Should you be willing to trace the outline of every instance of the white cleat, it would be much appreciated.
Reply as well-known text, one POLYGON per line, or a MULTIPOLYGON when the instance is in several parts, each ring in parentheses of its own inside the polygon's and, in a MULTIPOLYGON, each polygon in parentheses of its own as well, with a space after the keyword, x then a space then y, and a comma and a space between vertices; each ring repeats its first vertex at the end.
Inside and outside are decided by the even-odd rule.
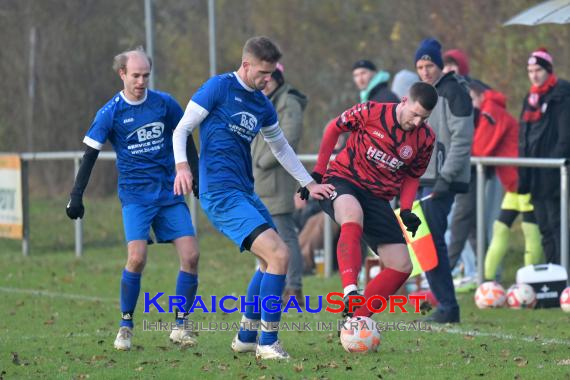
POLYGON ((252 343, 248 342, 242 342, 239 338, 239 334, 236 334, 233 339, 231 344, 231 348, 234 352, 239 353, 256 352, 257 344, 256 342, 252 343))
POLYGON ((133 335, 132 328, 124 326, 120 328, 116 338, 114 342, 114 345, 115 349, 123 351, 129 351, 131 348, 131 340, 133 335))
POLYGON ((180 344, 181 346, 190 347, 197 345, 197 341, 195 333, 191 330, 177 327, 172 330, 170 337, 170 341, 176 344, 180 344))
POLYGON ((279 340, 270 345, 257 345, 256 354, 256 359, 266 359, 285 360, 289 360, 290 358, 289 354, 284 350, 279 340))

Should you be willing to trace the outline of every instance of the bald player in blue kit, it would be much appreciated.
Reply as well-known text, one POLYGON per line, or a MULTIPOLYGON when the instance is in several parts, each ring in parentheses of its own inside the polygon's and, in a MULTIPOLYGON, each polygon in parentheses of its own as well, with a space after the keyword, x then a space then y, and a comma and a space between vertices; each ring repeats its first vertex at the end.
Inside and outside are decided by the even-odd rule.
MULTIPOLYGON (((173 144, 176 166, 175 193, 184 194, 190 191, 192 184, 192 175, 188 166, 185 147, 188 138, 196 127, 200 126, 200 199, 202 207, 213 225, 235 243, 242 250, 249 250, 259 259, 260 267, 254 274, 249 285, 246 300, 252 303, 257 296, 261 301, 272 295, 274 303, 266 302, 271 310, 281 305, 281 297, 285 283, 289 255, 287 247, 278 234, 268 211, 254 191, 250 145, 259 131, 282 166, 300 183, 302 196, 322 199, 331 195, 334 190, 334 186, 317 184, 303 166, 288 143, 279 127, 276 113, 270 101, 261 91, 270 79, 282 54, 277 47, 268 37, 253 37, 246 42, 243 49, 241 67, 235 72, 222 74, 211 78, 193 95, 180 122, 173 135, 173 144)), ((289 359, 289 355, 278 340, 276 327, 282 314, 248 305, 242 318, 243 326, 249 326, 253 328, 242 328, 234 338, 231 347, 236 353, 255 352, 258 359, 289 359), (256 325, 260 325, 262 331, 258 338, 256 325)))
MULTIPOLYGON (((172 133, 183 114, 183 110, 173 97, 166 93, 147 89, 152 62, 141 47, 117 55, 114 60, 113 67, 123 81, 124 89, 118 93, 99 110, 83 141, 87 146, 66 210, 67 215, 72 219, 82 218, 84 214, 82 198, 95 162, 106 141, 110 141, 117 155, 118 192, 122 207, 123 224, 128 248, 128 259, 122 274, 120 291, 121 315, 120 328, 114 343, 116 349, 125 351, 131 349, 133 332, 133 315, 140 291, 142 274, 147 258, 147 245, 150 239, 151 226, 159 243, 173 242, 179 256, 180 266, 176 286, 176 295, 186 297, 185 310, 189 310, 194 300, 198 285, 198 266, 199 252, 192 225, 191 216, 183 196, 174 194, 175 167, 172 146, 172 133)), ((185 346, 192 346, 197 343, 195 333, 183 328, 188 313, 176 311, 176 327, 171 331, 170 341, 185 346)), ((197 153, 192 139, 188 139, 186 148, 189 153, 193 170, 197 174, 197 153)))

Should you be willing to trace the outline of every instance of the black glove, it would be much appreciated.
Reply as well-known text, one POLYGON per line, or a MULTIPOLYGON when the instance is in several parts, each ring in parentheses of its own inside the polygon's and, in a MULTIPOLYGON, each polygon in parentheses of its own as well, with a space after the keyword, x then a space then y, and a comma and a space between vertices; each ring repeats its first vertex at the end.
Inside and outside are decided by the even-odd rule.
POLYGON ((199 179, 198 175, 194 176, 193 175, 192 187, 192 191, 196 199, 199 199, 199 179))
POLYGON ((82 218, 84 215, 84 207, 82 201, 82 196, 72 195, 71 196, 66 208, 66 213, 69 218, 73 220, 82 218))
POLYGON ((322 184, 323 176, 323 175, 317 172, 312 172, 311 175, 313 179, 314 179, 317 184, 322 184))
POLYGON ((405 209, 407 210, 401 210, 400 215, 402 221, 406 227, 407 231, 411 232, 412 233, 412 237, 415 237, 416 231, 417 233, 418 228, 421 224, 421 220, 413 213, 412 214, 411 210, 405 209))
POLYGON ((297 192, 300 196, 301 200, 308 200, 310 195, 310 194, 309 190, 305 187, 300 187, 297 191, 297 192))

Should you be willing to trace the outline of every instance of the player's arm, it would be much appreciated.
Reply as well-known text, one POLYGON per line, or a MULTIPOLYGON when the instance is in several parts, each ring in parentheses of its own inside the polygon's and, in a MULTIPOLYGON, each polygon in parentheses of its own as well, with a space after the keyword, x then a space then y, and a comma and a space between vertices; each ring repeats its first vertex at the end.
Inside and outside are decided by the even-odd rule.
POLYGON ((197 149, 194 140, 190 134, 187 139, 186 152, 189 165, 192 177, 192 191, 195 197, 199 199, 199 159, 197 149))
POLYGON ((279 126, 278 122, 268 127, 261 128, 261 132, 264 139, 279 162, 287 171, 290 175, 298 181, 302 188, 306 188, 312 197, 319 200, 330 196, 334 190, 333 185, 321 185, 314 182, 311 176, 304 167, 289 144, 279 126))
POLYGON ((422 221, 412 212, 413 203, 415 199, 420 183, 420 178, 425 172, 430 161, 433 150, 435 135, 431 129, 425 128, 426 134, 423 146, 419 151, 414 160, 407 169, 406 177, 404 177, 400 190, 400 205, 401 207, 400 216, 408 231, 412 233, 412 237, 415 237, 415 234, 422 221))
POLYGON ((190 153, 190 163, 197 168, 198 156, 193 140, 190 136, 195 128, 199 126, 202 121, 208 116, 209 112, 198 104, 191 100, 188 105, 182 117, 173 133, 173 148, 177 172, 174 184, 174 191, 176 195, 186 194, 192 190, 192 172, 188 162, 190 153), (193 152, 189 152, 188 149, 192 150, 193 145, 193 152), (194 159, 195 163, 191 163, 194 159))
POLYGON ((342 113, 340 116, 332 120, 327 126, 324 133, 319 150, 317 162, 313 171, 313 177, 320 183, 325 173, 331 156, 335 146, 339 138, 342 133, 355 131, 365 125, 368 119, 370 111, 369 103, 358 104, 342 113))
POLYGON ((99 154, 99 150, 92 147, 88 146, 83 156, 80 167, 76 176, 74 185, 70 195, 70 199, 66 208, 66 213, 70 219, 75 219, 82 218, 84 214, 84 206, 82 202, 82 197, 89 180, 91 173, 99 154))
POLYGON ((113 128, 113 119, 114 111, 111 106, 107 105, 98 111, 91 126, 83 140, 83 142, 87 147, 81 162, 75 181, 73 188, 70 194, 70 199, 66 208, 66 212, 69 218, 74 219, 82 218, 84 214, 84 208, 82 200, 83 194, 86 188, 93 168, 100 152, 113 128))

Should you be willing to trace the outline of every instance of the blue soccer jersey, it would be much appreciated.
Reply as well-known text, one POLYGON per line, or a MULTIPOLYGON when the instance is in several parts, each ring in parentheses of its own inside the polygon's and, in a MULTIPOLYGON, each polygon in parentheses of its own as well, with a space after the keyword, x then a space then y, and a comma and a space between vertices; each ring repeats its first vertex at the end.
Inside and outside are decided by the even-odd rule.
POLYGON ((148 90, 145 98, 137 102, 130 101, 120 92, 98 111, 92 124, 83 141, 87 145, 100 151, 106 141, 110 141, 117 155, 118 183, 118 193, 122 204, 141 204, 162 206, 184 201, 183 196, 174 196, 173 185, 175 174, 175 167, 172 146, 172 134, 183 114, 182 108, 169 94, 148 90))
POLYGON ((249 88, 234 72, 216 76, 207 81, 194 95, 191 100, 206 110, 209 114, 202 122, 200 126, 200 193, 231 189, 254 193, 251 151, 251 143, 261 128, 277 125, 277 115, 269 99, 260 91, 249 88))

